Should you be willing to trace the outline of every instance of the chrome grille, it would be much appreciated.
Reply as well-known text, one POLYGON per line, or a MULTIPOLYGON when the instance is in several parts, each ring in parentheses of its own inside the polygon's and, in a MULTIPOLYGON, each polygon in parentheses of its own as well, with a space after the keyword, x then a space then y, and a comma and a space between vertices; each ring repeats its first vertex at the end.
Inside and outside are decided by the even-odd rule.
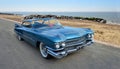
POLYGON ((70 39, 65 42, 66 44, 66 46, 77 45, 78 44, 79 45, 81 43, 85 43, 86 41, 86 36, 82 36, 82 37, 70 39))
POLYGON ((73 46, 71 47, 66 47, 65 50, 71 50, 77 48, 73 46))

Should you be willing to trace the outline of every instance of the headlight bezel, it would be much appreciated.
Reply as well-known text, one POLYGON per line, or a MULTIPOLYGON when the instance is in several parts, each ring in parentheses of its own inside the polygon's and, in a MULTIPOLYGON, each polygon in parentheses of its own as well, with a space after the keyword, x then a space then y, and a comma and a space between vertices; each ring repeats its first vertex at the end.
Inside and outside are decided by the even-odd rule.
POLYGON ((59 49, 60 48, 60 44, 59 43, 55 43, 55 48, 59 49))
POLYGON ((89 38, 93 38, 95 36, 92 34, 88 34, 87 38, 88 37, 89 38))
POLYGON ((64 48, 66 46, 65 43, 66 42, 59 42, 55 43, 55 48, 57 49, 64 48))
POLYGON ((61 45, 63 47, 67 46, 66 45, 65 42, 62 42, 61 45))

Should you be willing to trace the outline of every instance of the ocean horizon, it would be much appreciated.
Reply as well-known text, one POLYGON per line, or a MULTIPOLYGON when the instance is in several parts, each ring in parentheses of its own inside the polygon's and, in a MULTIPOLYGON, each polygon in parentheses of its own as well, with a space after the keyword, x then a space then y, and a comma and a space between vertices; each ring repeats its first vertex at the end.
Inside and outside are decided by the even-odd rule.
POLYGON ((63 16, 61 15, 66 16, 73 16, 86 17, 91 17, 102 18, 108 21, 107 22, 107 23, 116 24, 120 24, 120 12, 11 12, 9 13, 19 14, 25 16, 33 14, 37 14, 46 15, 52 15, 63 16))

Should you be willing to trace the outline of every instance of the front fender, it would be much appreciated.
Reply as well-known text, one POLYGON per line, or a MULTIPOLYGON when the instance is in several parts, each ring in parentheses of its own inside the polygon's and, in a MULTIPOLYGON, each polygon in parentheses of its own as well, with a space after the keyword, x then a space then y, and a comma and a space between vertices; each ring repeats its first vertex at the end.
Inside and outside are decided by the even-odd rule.
POLYGON ((42 43, 46 44, 46 46, 54 50, 56 49, 55 46, 55 42, 52 41, 46 37, 42 35, 38 35, 37 37, 37 41, 40 42, 44 42, 42 43))

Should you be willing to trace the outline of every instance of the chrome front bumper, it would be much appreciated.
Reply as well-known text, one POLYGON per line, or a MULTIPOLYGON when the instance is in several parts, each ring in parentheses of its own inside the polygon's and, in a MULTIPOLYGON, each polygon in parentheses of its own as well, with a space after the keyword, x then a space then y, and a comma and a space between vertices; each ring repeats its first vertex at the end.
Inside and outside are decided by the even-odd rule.
POLYGON ((58 51, 58 52, 50 50, 49 48, 48 50, 48 54, 49 54, 54 57, 57 58, 61 58, 66 56, 70 53, 74 52, 82 48, 82 47, 91 45, 93 42, 94 41, 90 41, 82 45, 76 47, 75 49, 67 50, 58 51))

